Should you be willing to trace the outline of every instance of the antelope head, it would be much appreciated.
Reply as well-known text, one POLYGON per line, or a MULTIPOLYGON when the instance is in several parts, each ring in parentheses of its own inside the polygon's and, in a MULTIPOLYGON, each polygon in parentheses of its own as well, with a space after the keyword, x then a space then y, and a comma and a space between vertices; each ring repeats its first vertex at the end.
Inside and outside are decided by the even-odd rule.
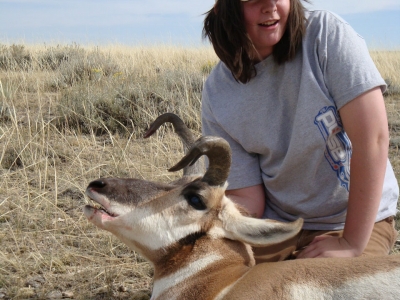
MULTIPOLYGON (((207 247, 201 247, 201 240, 219 240, 232 241, 248 245, 258 246, 281 242, 293 236, 301 229, 302 219, 289 223, 257 219, 245 215, 243 210, 225 196, 226 182, 229 172, 231 160, 231 154, 229 144, 219 137, 204 136, 193 142, 186 155, 168 171, 177 171, 181 169, 185 169, 183 177, 179 180, 168 184, 158 183, 137 179, 101 178, 91 182, 85 191, 94 204, 84 206, 84 213, 91 222, 100 228, 111 232, 132 249, 138 252, 155 265, 161 260, 169 259, 180 260, 185 260, 197 244, 197 250, 208 252, 207 247), (187 171, 203 154, 209 158, 209 166, 203 175, 198 176, 187 171)), ((210 254, 205 252, 199 256, 210 254)))

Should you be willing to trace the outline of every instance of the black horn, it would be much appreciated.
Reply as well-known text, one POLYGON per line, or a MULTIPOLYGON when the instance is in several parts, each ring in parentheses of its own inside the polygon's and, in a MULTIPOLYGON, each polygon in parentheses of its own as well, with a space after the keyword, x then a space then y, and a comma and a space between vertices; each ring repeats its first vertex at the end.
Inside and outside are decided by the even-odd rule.
POLYGON ((231 151, 228 142, 221 138, 210 136, 203 136, 196 141, 188 152, 176 165, 169 169, 169 171, 177 171, 193 164, 203 155, 207 156, 209 160, 209 167, 202 179, 202 181, 207 183, 212 186, 223 185, 227 179, 231 163, 231 151))
MULTIPOLYGON (((156 132, 161 125, 168 122, 172 124, 176 133, 180 138, 182 142, 183 146, 184 153, 186 154, 187 152, 194 143, 196 139, 195 135, 194 135, 181 119, 176 115, 172 113, 165 113, 161 115, 150 125, 148 130, 144 133, 144 138, 148 138, 156 132)), ((195 175, 204 173, 204 162, 200 161, 194 164, 183 167, 183 175, 186 176, 195 175)))
POLYGON ((186 150, 190 148, 193 143, 195 142, 196 138, 182 120, 176 115, 172 113, 165 113, 156 118, 156 119, 149 127, 149 128, 144 135, 144 138, 148 138, 156 132, 161 125, 168 122, 173 125, 175 131, 181 139, 184 146, 186 150))

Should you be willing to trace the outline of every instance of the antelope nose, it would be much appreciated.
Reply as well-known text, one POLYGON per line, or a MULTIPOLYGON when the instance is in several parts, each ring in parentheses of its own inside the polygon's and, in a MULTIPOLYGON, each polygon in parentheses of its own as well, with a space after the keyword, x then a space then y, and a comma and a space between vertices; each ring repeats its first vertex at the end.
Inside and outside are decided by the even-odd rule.
POLYGON ((104 181, 100 180, 97 180, 90 182, 88 188, 92 188, 99 189, 103 188, 107 185, 106 184, 104 181))

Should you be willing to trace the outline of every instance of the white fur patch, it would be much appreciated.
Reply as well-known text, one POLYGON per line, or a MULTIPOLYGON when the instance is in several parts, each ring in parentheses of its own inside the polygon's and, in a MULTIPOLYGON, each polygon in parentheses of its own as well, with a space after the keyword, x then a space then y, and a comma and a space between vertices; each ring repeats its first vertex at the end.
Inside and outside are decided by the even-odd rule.
MULTIPOLYGON (((174 286, 184 281, 188 278, 203 270, 208 266, 223 258, 221 255, 215 254, 211 254, 193 262, 189 265, 185 267, 170 275, 160 279, 154 282, 154 286, 152 294, 152 298, 157 299, 161 294, 169 289, 174 286)), ((168 300, 173 300, 172 298, 168 300)))
MULTIPOLYGON (((123 235, 127 238, 138 242, 151 250, 156 250, 167 247, 170 245, 191 234, 201 230, 200 224, 196 222, 191 223, 185 222, 187 224, 181 224, 186 217, 187 216, 182 216, 171 214, 167 212, 155 212, 149 207, 140 207, 142 208, 137 208, 124 216, 124 222, 126 222, 128 226, 127 230, 123 235)), ((118 230, 122 233, 124 231, 122 228, 118 230)))
POLYGON ((229 292, 232 288, 233 287, 235 286, 237 282, 235 282, 230 285, 226 287, 216 296, 214 300, 223 300, 225 297, 229 292))
POLYGON ((339 287, 319 287, 312 284, 312 282, 304 284, 294 284, 287 287, 289 294, 289 299, 346 299, 368 299, 372 300, 395 299, 399 299, 400 287, 400 269, 397 269, 391 272, 384 272, 366 276, 349 281, 339 287))

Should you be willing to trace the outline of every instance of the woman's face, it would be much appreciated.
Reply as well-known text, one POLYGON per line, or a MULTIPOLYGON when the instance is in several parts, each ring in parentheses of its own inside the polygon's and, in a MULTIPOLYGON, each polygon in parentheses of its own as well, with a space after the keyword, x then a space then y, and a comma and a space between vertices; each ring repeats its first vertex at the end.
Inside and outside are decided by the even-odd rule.
POLYGON ((244 18, 245 28, 259 55, 260 59, 264 59, 272 53, 274 45, 278 43, 284 34, 288 17, 290 10, 290 0, 249 0, 245 1, 241 0, 241 2, 244 18))

